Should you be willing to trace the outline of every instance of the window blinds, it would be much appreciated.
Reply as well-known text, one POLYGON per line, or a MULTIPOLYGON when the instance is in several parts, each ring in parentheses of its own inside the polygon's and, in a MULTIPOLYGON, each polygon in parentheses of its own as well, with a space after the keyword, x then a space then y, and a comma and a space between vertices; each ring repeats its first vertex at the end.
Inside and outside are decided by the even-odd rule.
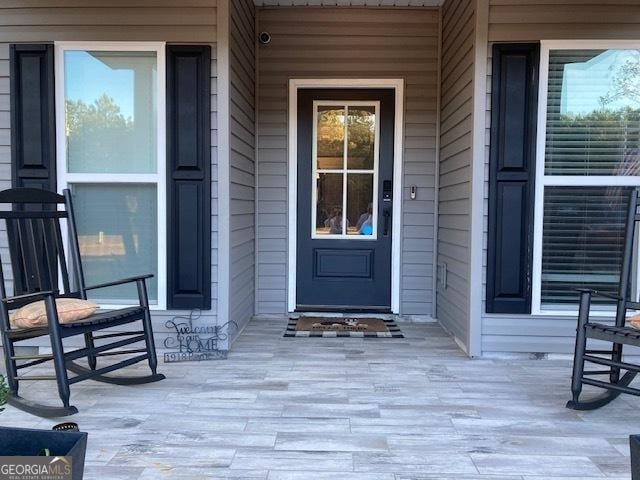
POLYGON ((541 305, 557 307, 568 304, 574 307, 577 301, 576 288, 591 288, 616 294, 621 266, 624 236, 624 223, 630 187, 613 187, 614 177, 639 175, 640 129, 640 51, 629 50, 551 50, 549 58, 544 177, 555 177, 555 184, 544 186, 541 305), (586 185, 585 177, 602 176, 595 186, 586 185))

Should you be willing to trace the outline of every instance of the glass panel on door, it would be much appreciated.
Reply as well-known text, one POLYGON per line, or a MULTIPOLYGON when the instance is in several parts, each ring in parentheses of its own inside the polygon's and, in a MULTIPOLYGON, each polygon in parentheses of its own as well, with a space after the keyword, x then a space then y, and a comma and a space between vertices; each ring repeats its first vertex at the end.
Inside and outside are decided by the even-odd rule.
POLYGON ((347 163, 348 169, 359 169, 374 170, 374 165, 375 149, 376 123, 375 106, 364 106, 360 107, 350 107, 348 111, 347 128, 348 147, 347 154, 347 163))
POLYGON ((319 173, 317 181, 317 200, 316 223, 316 233, 319 235, 338 235, 342 233, 342 229, 343 221, 342 217, 343 193, 343 183, 342 174, 332 173, 319 173))
POLYGON ((344 160, 345 120, 345 108, 340 106, 319 106, 317 114, 318 118, 317 123, 317 169, 342 169, 344 160))
POLYGON ((314 103, 316 116, 314 146, 314 205, 312 213, 315 217, 312 238, 330 238, 373 239, 377 238, 378 129, 377 118, 379 106, 378 102, 346 102, 342 105, 325 104, 319 101, 314 103))
POLYGON ((347 177, 347 212, 348 226, 347 233, 350 235, 373 235, 373 179, 374 175, 371 173, 361 173, 353 174, 349 173, 347 177))

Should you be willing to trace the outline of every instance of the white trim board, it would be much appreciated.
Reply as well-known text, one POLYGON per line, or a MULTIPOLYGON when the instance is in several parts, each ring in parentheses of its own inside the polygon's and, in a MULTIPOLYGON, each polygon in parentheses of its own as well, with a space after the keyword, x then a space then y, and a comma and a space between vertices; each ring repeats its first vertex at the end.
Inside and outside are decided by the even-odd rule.
MULTIPOLYGON (((55 59, 56 157, 57 190, 60 192, 71 183, 146 183, 155 184, 157 188, 157 239, 165 239, 167 229, 166 186, 166 79, 165 42, 126 42, 62 41, 54 43, 55 59), (156 82, 156 107, 157 127, 156 132, 157 172, 144 174, 67 173, 66 157, 67 149, 65 107, 65 83, 64 52, 69 50, 122 51, 140 51, 155 52, 157 69, 156 82)), ((149 307, 153 310, 166 310, 167 296, 167 253, 165 241, 158 241, 157 257, 157 302, 149 307)), ((101 304, 101 308, 118 308, 123 306, 101 304)), ((66 224, 63 233, 63 242, 67 243, 66 224)))
POLYGON ((441 118, 442 64, 442 13, 438 17, 437 81, 436 104, 435 152, 434 181, 434 204, 433 223, 432 284, 432 310, 431 317, 437 321, 438 315, 438 304, 437 300, 439 276, 438 250, 439 234, 440 176, 440 156, 441 134, 441 118))
POLYGON ((404 79, 289 79, 288 138, 288 246, 287 269, 287 308, 289 313, 295 311, 296 303, 296 261, 297 239, 297 94, 299 89, 310 88, 341 89, 389 88, 395 91, 394 155, 393 180, 393 196, 392 245, 391 308, 393 313, 400 314, 400 291, 402 207, 402 178, 404 138, 404 79))
MULTIPOLYGON (((217 10, 217 114, 217 158, 218 180, 217 186, 218 212, 218 243, 217 316, 219 325, 230 320, 230 218, 230 127, 229 123, 230 105, 230 99, 229 86, 230 82, 229 15, 229 0, 219 0, 217 10)), ((227 342, 232 341, 228 337, 227 342)))
POLYGON ((466 353, 471 357, 482 356, 482 283, 484 247, 483 243, 484 231, 484 213, 486 114, 486 90, 488 47, 488 20, 489 10, 488 3, 481 0, 476 0, 475 31, 475 50, 473 80, 472 151, 470 207, 471 211, 470 222, 469 265, 468 342, 466 353))

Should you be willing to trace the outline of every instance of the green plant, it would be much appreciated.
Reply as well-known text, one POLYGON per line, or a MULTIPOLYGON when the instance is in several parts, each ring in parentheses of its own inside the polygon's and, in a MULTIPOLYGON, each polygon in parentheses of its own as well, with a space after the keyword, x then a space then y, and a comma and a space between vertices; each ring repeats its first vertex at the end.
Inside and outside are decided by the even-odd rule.
POLYGON ((4 375, 0 374, 0 412, 2 412, 7 401, 7 400, 9 389, 5 378, 4 375))

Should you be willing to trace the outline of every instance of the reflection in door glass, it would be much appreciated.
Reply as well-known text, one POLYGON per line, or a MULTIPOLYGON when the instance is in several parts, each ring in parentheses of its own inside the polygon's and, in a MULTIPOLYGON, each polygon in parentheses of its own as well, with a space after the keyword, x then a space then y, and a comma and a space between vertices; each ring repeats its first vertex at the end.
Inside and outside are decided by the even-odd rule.
POLYGON ((319 173, 316 182, 317 193, 316 230, 316 234, 321 235, 338 235, 343 233, 343 177, 342 173, 319 173))
POLYGON ((348 110, 347 131, 347 169, 361 169, 372 170, 374 166, 375 128, 375 106, 349 106, 348 110))
POLYGON ((338 105, 332 103, 328 105, 315 103, 316 113, 315 143, 314 173, 315 204, 311 213, 315 216, 312 229, 312 235, 327 236, 334 238, 376 238, 377 208, 376 192, 377 178, 377 120, 379 105, 375 102, 368 103, 353 101, 338 105))
POLYGON ((317 117, 317 169, 342 169, 344 160, 345 111, 344 107, 329 106, 319 106, 317 117))
POLYGON ((366 173, 364 174, 348 174, 347 187, 347 212, 348 226, 347 233, 350 235, 373 235, 374 231, 373 204, 373 174, 366 173))

